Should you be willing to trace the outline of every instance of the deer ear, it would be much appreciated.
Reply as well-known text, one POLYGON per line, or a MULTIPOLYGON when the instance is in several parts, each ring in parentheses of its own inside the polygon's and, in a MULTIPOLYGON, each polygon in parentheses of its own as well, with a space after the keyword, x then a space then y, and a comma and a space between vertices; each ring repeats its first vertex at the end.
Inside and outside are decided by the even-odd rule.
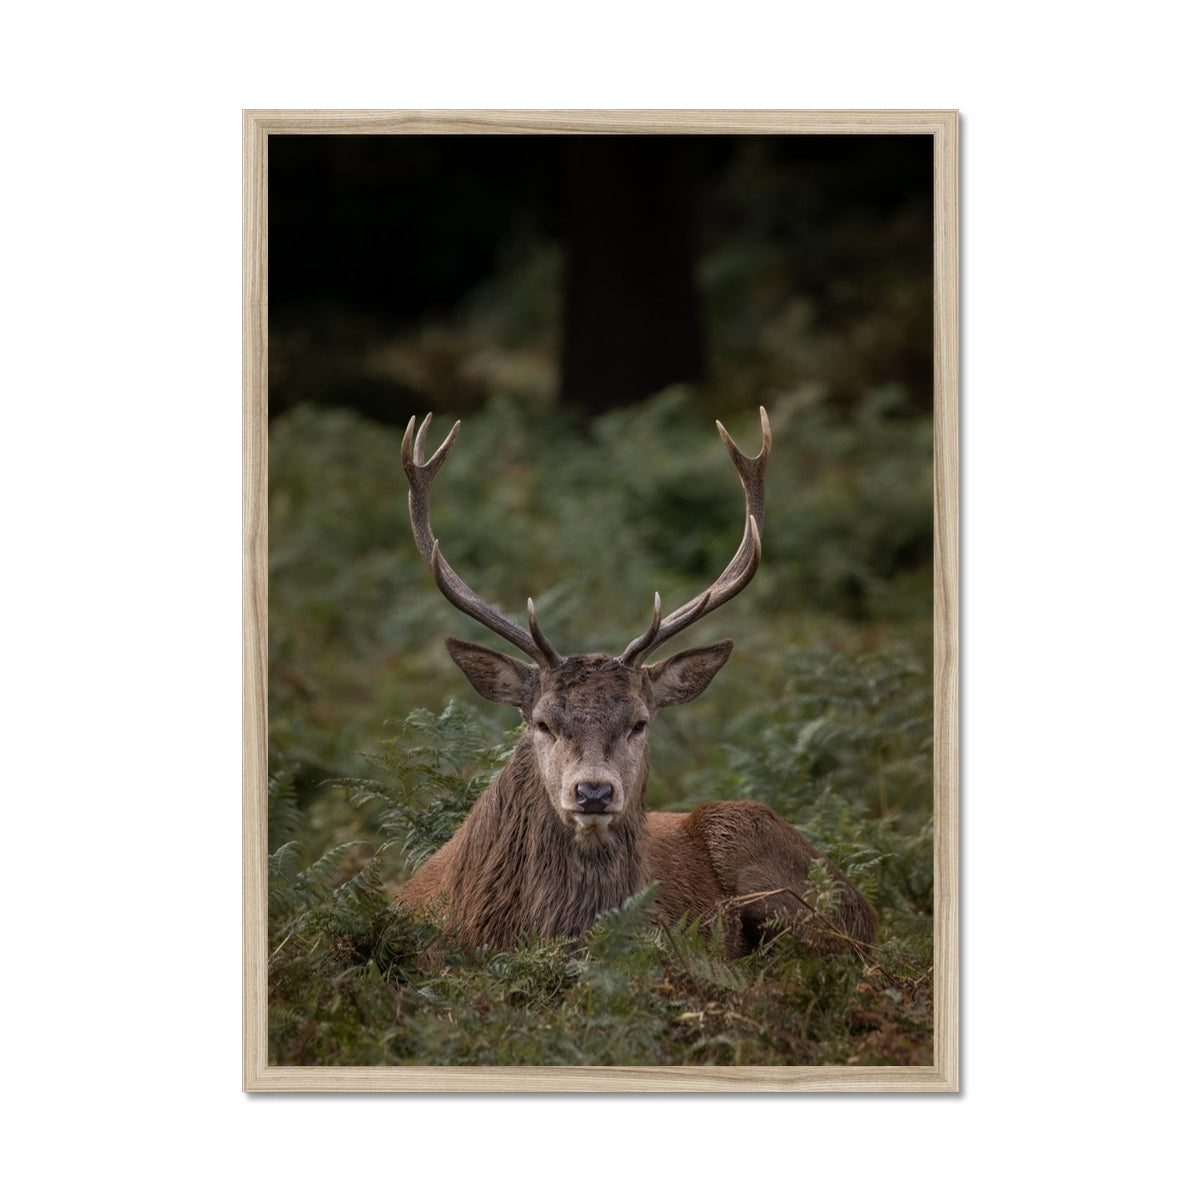
POLYGON ((479 694, 488 700, 513 706, 525 713, 532 697, 534 683, 537 677, 537 669, 501 653, 454 638, 447 638, 446 645, 453 660, 479 694))
POLYGON ((733 641, 724 640, 711 645, 685 651, 646 669, 654 702, 657 708, 682 704, 692 701, 702 693, 728 659, 733 647, 733 641))

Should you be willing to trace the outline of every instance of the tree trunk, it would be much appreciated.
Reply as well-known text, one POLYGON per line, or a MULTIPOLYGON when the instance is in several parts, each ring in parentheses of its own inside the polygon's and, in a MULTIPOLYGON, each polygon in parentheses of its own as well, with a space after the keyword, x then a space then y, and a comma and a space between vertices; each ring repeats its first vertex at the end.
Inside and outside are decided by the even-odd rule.
POLYGON ((593 413, 637 401, 672 383, 700 381, 704 366, 703 341, 694 271, 695 241, 696 155, 685 139, 646 136, 573 138, 569 153, 568 239, 561 388, 561 399, 593 413))

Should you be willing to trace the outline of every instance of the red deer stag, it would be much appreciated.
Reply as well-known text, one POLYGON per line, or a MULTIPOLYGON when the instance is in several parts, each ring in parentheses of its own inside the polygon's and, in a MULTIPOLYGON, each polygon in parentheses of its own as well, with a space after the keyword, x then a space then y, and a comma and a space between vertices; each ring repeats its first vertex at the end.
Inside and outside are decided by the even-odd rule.
POLYGON ((657 593, 650 627, 620 654, 559 655, 539 627, 531 599, 526 631, 480 599, 446 562, 430 527, 430 485, 457 438, 459 422, 428 460, 423 454, 430 417, 415 431, 411 420, 403 440, 402 462, 410 483, 409 508, 416 543, 439 588, 452 604, 519 649, 535 665, 450 637, 448 652, 474 688, 488 700, 517 707, 528 726, 504 769, 482 794, 460 828, 400 889, 399 901, 440 916, 472 946, 510 947, 525 934, 579 936, 604 912, 656 879, 656 917, 669 926, 687 914, 710 921, 722 911, 729 954, 746 954, 759 939, 765 922, 776 913, 798 914, 810 865, 819 859, 839 886, 839 901, 828 926, 864 943, 874 940, 877 914, 843 875, 777 814, 762 804, 737 801, 707 802, 688 814, 645 811, 648 727, 658 709, 691 701, 701 694, 731 654, 731 640, 684 651, 653 665, 643 665, 648 656, 674 636, 743 590, 759 566, 771 433, 766 412, 760 409, 764 448, 755 459, 743 454, 718 421, 718 430, 741 478, 746 504, 745 534, 731 562, 712 587, 664 618, 657 593))

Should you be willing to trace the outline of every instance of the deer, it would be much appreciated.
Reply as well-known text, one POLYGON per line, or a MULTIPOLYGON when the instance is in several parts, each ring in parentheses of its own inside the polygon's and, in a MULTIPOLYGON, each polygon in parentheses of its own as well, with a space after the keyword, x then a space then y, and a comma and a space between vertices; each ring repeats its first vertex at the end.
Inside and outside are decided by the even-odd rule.
POLYGON ((723 930, 726 955, 743 957, 781 924, 810 931, 809 943, 819 951, 875 941, 878 914, 844 874, 766 804, 740 800, 706 801, 687 813, 647 811, 648 733, 657 711, 699 698, 732 654, 731 639, 687 650, 647 665, 664 644, 744 590, 761 562, 766 470, 773 443, 767 412, 760 407, 762 450, 753 459, 742 452, 718 420, 717 429, 742 481, 746 511, 743 538, 730 563, 710 587, 665 617, 656 592, 650 626, 615 657, 602 653, 560 655, 539 625, 532 597, 527 602, 528 630, 516 624, 467 586, 444 558, 430 521, 431 485, 459 436, 459 420, 433 455, 424 455, 431 413, 414 434, 415 416, 405 430, 400 457, 409 483, 409 513, 416 547, 440 591, 451 604, 521 652, 522 659, 450 636, 444 643, 453 661, 480 697, 518 709, 526 725, 505 766, 480 795, 457 831, 398 888, 397 902, 438 921, 471 948, 509 948, 529 937, 580 939, 602 914, 656 882, 653 917, 669 930, 685 919, 723 930), (811 867, 819 861, 835 883, 836 909, 814 920, 804 891, 811 867))

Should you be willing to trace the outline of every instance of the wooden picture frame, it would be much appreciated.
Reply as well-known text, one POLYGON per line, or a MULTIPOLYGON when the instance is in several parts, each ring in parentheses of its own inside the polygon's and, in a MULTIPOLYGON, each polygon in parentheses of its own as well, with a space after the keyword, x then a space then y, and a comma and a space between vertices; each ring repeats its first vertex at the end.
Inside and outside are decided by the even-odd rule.
POLYGON ((959 841, 958 430, 958 117, 956 111, 383 111, 252 110, 243 113, 243 488, 243 605, 244 722, 243 815, 243 1089, 249 1091, 621 1092, 758 1091, 953 1092, 959 1087, 959 841), (266 905, 267 671, 267 147, 272 135, 353 133, 385 135, 665 133, 925 135, 933 138, 934 186, 934 930, 934 1063, 926 1067, 825 1066, 821 1067, 290 1067, 268 1065, 266 1031, 267 985, 266 905))

